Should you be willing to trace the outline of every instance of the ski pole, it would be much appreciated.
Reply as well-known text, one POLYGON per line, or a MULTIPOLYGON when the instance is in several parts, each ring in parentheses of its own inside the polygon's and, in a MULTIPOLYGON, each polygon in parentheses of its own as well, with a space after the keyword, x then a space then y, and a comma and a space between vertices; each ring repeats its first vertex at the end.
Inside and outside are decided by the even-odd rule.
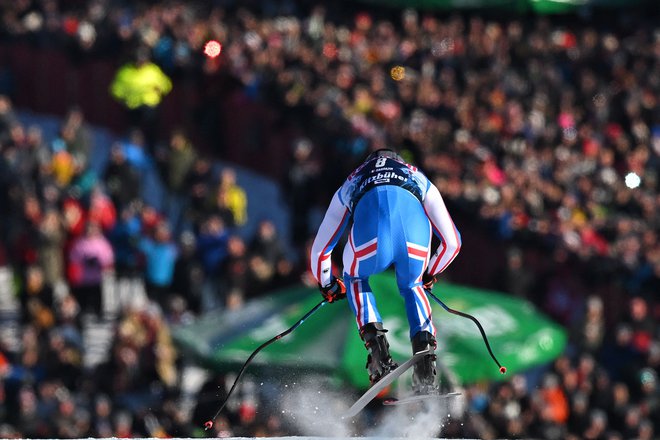
POLYGON ((324 300, 316 305, 294 324, 293 326, 265 342, 258 347, 254 351, 248 358, 241 368, 233 384, 220 407, 216 412, 212 419, 208 420, 204 425, 206 430, 212 428, 215 420, 224 408, 242 375, 248 365, 257 354, 264 348, 276 341, 289 334, 304 322, 308 318, 320 308, 328 302, 324 300))
POLYGON ((482 326, 478 320, 473 316, 469 314, 459 311, 453 309, 449 307, 428 289, 424 289, 428 295, 444 308, 448 312, 459 316, 471 319, 477 326, 479 330, 487 348, 490 355, 494 361, 498 366, 501 374, 505 374, 507 370, 506 367, 502 366, 499 362, 495 356, 492 351, 488 340, 485 332, 482 326))

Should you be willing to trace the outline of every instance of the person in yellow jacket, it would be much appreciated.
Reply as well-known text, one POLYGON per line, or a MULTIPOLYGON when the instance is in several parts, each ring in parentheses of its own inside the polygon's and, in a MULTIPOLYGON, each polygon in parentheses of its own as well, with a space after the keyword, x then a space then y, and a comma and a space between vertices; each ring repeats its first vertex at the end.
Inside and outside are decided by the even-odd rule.
POLYGON ((221 171, 218 191, 222 196, 227 207, 232 214, 235 226, 243 226, 247 221, 247 196, 245 190, 237 184, 235 170, 231 168, 225 168, 221 171))
POLYGON ((157 110, 162 100, 172 90, 172 81, 156 64, 150 61, 148 50, 140 47, 136 53, 135 60, 122 65, 118 70, 110 86, 110 92, 113 97, 125 106, 128 112, 129 125, 133 128, 138 128, 142 130, 149 147, 153 148, 158 135, 158 119, 157 110))

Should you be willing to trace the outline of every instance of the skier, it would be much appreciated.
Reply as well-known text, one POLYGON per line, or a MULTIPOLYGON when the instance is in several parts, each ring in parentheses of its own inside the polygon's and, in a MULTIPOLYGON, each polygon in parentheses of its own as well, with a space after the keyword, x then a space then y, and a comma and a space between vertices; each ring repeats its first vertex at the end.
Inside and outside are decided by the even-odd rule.
POLYGON ((398 289, 404 300, 409 326, 413 354, 428 348, 432 351, 413 367, 413 385, 415 393, 425 393, 435 389, 435 366, 436 330, 431 319, 431 307, 423 289, 431 289, 438 275, 452 262, 460 250, 461 238, 447 210, 439 191, 420 170, 404 161, 394 150, 381 149, 371 153, 334 194, 313 243, 311 253, 311 268, 324 298, 330 303, 348 297, 349 304, 356 317, 359 333, 368 352, 367 367, 372 385, 398 366, 390 355, 386 332, 368 281, 370 276, 394 266, 398 289), (343 279, 334 277, 331 268, 331 254, 350 220, 352 224, 343 254, 343 279), (431 256, 431 228, 441 241, 436 252, 431 256))

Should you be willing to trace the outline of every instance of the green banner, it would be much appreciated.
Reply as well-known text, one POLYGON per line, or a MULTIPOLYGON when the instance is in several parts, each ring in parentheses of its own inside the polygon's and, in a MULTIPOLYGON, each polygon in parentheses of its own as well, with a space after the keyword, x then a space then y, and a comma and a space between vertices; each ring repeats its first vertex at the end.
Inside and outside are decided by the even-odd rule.
MULTIPOLYGON (((472 314, 482 323, 494 352, 501 364, 507 367, 509 374, 503 377, 489 355, 477 327, 469 320, 449 313, 431 300, 434 322, 437 328, 438 357, 462 384, 485 380, 499 380, 526 369, 552 361, 563 351, 567 338, 565 331, 536 310, 530 303, 504 294, 449 284, 438 284, 433 292, 450 307, 472 314)), ((229 371, 238 369, 259 345, 292 326, 321 299, 316 289, 302 287, 273 293, 266 298, 251 302, 241 311, 214 314, 188 326, 174 329, 174 336, 182 350, 208 367, 229 371)), ((325 305, 292 333, 262 350, 254 359, 250 368, 286 371, 296 370, 321 371, 334 375, 359 388, 369 387, 366 369, 366 350, 358 335, 354 317, 345 300, 338 303, 325 305)), ((369 280, 376 296, 394 359, 403 362, 412 352, 403 301, 398 292, 393 273, 372 276, 369 280)))

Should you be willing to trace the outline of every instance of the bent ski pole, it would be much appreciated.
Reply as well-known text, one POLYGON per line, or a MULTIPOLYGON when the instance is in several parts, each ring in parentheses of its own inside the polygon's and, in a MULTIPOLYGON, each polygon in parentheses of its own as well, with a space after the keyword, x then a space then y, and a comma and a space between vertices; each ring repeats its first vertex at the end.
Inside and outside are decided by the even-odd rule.
POLYGON ((324 300, 315 306, 296 322, 293 326, 260 345, 248 358, 241 368, 233 384, 220 407, 215 414, 212 419, 208 420, 204 425, 206 430, 212 428, 215 420, 225 406, 246 368, 255 356, 264 348, 276 341, 289 334, 304 322, 308 318, 320 308, 328 302, 324 300))
POLYGON ((488 340, 485 332, 482 326, 478 320, 473 316, 469 314, 459 311, 453 309, 449 307, 429 290, 428 289, 424 289, 428 295, 444 308, 448 312, 456 315, 470 319, 476 324, 479 330, 487 348, 490 355, 499 368, 500 373, 505 374, 506 372, 506 367, 502 366, 499 362, 495 356, 492 351, 488 340))

